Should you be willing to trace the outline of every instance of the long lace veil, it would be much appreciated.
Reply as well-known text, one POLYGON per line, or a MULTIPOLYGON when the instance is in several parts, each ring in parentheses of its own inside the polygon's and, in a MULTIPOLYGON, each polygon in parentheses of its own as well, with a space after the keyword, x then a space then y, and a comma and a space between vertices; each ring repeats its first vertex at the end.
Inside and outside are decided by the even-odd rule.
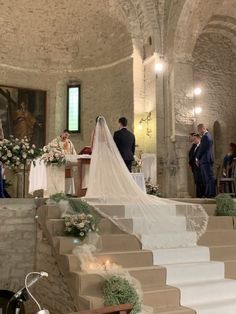
MULTIPOLYGON (((137 217, 142 218, 151 223, 155 223, 155 220, 162 220, 168 217, 168 213, 175 213, 178 215, 186 215, 187 229, 191 231, 195 231, 199 237, 205 231, 207 224, 207 215, 202 206, 177 202, 166 199, 148 195, 141 190, 132 177, 125 164, 113 139, 104 117, 99 117, 96 125, 93 146, 88 183, 88 187, 85 199, 92 204, 111 204, 124 205, 126 208, 126 214, 128 218, 137 217), (178 207, 178 213, 176 210, 178 207)), ((123 224, 123 220, 109 217, 125 231, 130 232, 129 228, 127 224, 123 224)))

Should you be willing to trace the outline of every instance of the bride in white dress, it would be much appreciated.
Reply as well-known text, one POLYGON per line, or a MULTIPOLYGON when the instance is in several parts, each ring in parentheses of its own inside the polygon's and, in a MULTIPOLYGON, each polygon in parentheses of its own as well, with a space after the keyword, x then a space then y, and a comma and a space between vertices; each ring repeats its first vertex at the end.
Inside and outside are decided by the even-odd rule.
POLYGON ((166 239, 163 244, 156 243, 156 247, 164 246, 173 247, 177 244, 174 239, 176 236, 182 238, 177 242, 181 242, 183 246, 196 244, 197 238, 205 231, 207 224, 207 215, 201 206, 176 202, 166 199, 148 195, 142 191, 133 179, 124 162, 119 152, 107 125, 104 117, 99 117, 96 126, 94 138, 93 153, 92 153, 87 193, 85 199, 92 204, 97 205, 100 209, 102 215, 103 213, 101 204, 110 204, 123 205, 125 209, 125 219, 120 219, 117 217, 108 217, 114 222, 127 232, 137 234, 145 247, 145 239, 146 235, 161 232, 168 232, 171 238, 165 235, 166 239), (132 227, 127 223, 128 217, 133 220, 132 227), (173 233, 175 233, 175 237, 173 239, 173 233))

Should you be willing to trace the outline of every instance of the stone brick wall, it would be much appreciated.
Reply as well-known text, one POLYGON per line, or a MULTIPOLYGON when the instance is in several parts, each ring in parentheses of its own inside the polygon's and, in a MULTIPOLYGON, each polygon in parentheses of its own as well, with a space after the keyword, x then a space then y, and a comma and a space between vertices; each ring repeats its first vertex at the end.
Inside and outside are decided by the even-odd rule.
POLYGON ((194 58, 194 77, 195 85, 200 85, 203 91, 201 96, 195 99, 195 106, 202 106, 202 113, 196 117, 198 123, 202 122, 206 124, 215 137, 216 155, 217 162, 221 162, 224 155, 227 151, 228 145, 231 141, 236 142, 236 106, 236 91, 235 87, 236 79, 236 57, 235 48, 230 40, 220 34, 204 34, 199 37, 193 54, 194 58), (213 134, 218 132, 214 127, 217 120, 219 127, 219 134, 213 134))
POLYGON ((39 301, 42 306, 50 311, 51 314, 67 314, 76 311, 76 309, 74 305, 66 283, 62 275, 59 270, 57 263, 53 255, 51 247, 47 241, 39 227, 38 226, 37 233, 37 239, 36 262, 36 271, 45 271, 49 273, 49 277, 41 280, 37 283, 37 288, 34 289, 34 294, 39 301))
MULTIPOLYGON (((15 202, 11 200, 1 199, 0 204, 0 266, 0 290, 7 290, 15 292, 24 286, 24 279, 26 274, 35 270, 35 250, 36 236, 35 209, 34 202, 31 200, 16 200, 15 202)), ((32 304, 31 302, 26 305, 27 313, 32 314, 32 304)))
MULTIPOLYGON (((33 200, 20 199, 10 200, 5 199, 0 201, 0 222, 1 220, 0 230, 0 290, 7 290, 15 292, 24 287, 24 279, 26 274, 32 271, 45 271, 49 273, 49 278, 38 281, 36 285, 30 289, 35 297, 43 307, 49 309, 51 314, 66 314, 74 311, 75 309, 66 284, 59 270, 50 246, 43 237, 41 231, 37 225, 35 219, 35 208, 33 200)), ((25 303, 26 314, 35 314, 37 310, 35 303, 31 300, 25 303)))
POLYGON ((0 289, 5 289, 4 285, 11 286, 11 282, 14 282, 14 289, 20 289, 24 284, 24 275, 33 270, 34 270, 35 260, 35 244, 36 238, 35 211, 34 205, 32 200, 23 203, 17 202, 13 204, 4 200, 0 201, 0 219, 1 223, 0 228, 0 270, 1 268, 0 276, 0 289), (1 284, 3 281, 5 284, 1 284))

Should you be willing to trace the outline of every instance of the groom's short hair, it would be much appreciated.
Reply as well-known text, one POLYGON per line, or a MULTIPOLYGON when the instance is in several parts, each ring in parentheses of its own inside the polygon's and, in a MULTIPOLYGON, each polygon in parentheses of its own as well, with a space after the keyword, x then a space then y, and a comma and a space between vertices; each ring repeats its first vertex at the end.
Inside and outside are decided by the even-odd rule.
POLYGON ((128 123, 128 122, 127 118, 123 117, 122 116, 119 120, 119 122, 122 126, 126 127, 128 123))

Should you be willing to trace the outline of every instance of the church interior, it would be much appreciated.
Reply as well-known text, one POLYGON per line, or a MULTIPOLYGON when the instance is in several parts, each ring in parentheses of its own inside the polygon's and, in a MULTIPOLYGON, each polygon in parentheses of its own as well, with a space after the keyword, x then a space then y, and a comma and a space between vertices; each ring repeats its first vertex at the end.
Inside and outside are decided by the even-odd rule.
MULTIPOLYGON (((0 219, 0 314, 103 314, 107 313, 184 314, 234 314, 236 310, 236 146, 236 35, 236 0, 228 0, 17 0, 12 1, 2 0, 0 12, 0 219), (145 206, 151 217, 140 216, 139 205, 119 201, 118 190, 116 202, 93 199, 87 191, 95 147, 97 124, 103 116, 112 135, 118 130, 121 116, 127 118, 128 128, 135 136, 135 155, 131 176, 138 185, 145 204, 149 193, 152 201, 145 206), (201 146, 206 132, 212 137, 211 149, 215 159, 211 163, 216 192, 212 195, 200 195, 195 191, 197 183, 189 158, 193 137, 202 139, 195 147, 201 146), (155 205, 156 199, 160 199, 160 205, 155 205), (229 156, 231 161, 225 166, 229 156), (206 130, 199 135, 201 128, 206 130)), ((198 166, 199 159, 194 156, 194 163, 198 166)))

